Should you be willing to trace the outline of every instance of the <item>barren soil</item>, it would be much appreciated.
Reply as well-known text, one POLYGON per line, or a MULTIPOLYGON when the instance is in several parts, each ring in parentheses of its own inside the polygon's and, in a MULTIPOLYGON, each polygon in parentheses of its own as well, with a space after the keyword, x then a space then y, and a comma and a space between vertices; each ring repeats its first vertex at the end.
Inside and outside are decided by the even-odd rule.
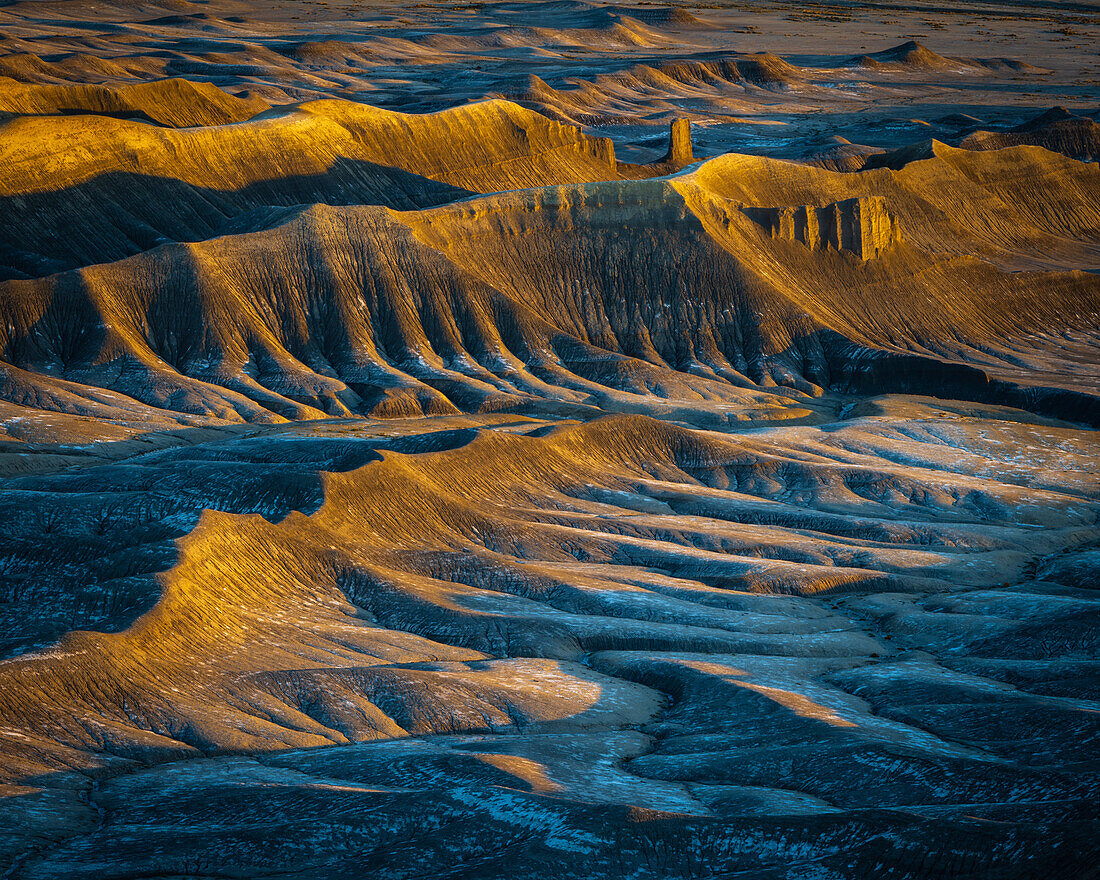
POLYGON ((17 0, 0 5, 0 878, 580 878, 802 880, 1095 877, 1100 860, 1100 93, 1100 10, 1086 2, 596 4, 582 1, 456 3, 17 0))

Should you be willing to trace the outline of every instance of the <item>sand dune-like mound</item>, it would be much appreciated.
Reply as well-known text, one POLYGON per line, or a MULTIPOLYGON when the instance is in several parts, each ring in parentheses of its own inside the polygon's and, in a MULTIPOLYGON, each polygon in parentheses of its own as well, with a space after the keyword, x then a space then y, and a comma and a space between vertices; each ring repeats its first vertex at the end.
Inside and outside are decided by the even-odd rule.
POLYGON ((96 82, 117 79, 127 80, 131 78, 130 72, 122 65, 110 59, 101 58, 85 53, 74 53, 55 61, 46 61, 33 52, 17 52, 0 56, 0 75, 23 83, 52 84, 64 84, 89 81, 96 82))
MULTIPOLYGON (((1040 522, 1068 533, 1085 525, 1091 505, 1059 509, 1059 492, 1031 483, 1019 486, 902 464, 877 465, 865 454, 831 462, 823 447, 789 437, 784 445, 707 436, 635 416, 554 430, 541 437, 462 431, 420 438, 420 445, 342 436, 231 441, 218 446, 167 451, 81 475, 24 477, 0 498, 9 508, 31 493, 41 499, 41 517, 18 529, 26 565, 66 570, 77 596, 49 591, 49 576, 25 571, 16 588, 72 606, 84 629, 0 665, 0 699, 6 724, 0 773, 7 782, 59 767, 100 771, 228 751, 269 751, 428 734, 536 729, 566 732, 646 721, 661 705, 656 693, 622 678, 664 682, 668 674, 624 674, 621 657, 599 659, 612 678, 579 665, 583 655, 599 651, 770 651, 809 660, 886 650, 877 640, 836 626, 837 618, 774 597, 874 589, 905 594, 960 570, 942 551, 950 532, 920 519, 939 509, 997 526, 989 536, 956 524, 972 566, 964 580, 978 587, 1024 561, 1011 547, 1013 528, 1040 522), (815 552, 773 520, 798 522, 797 508, 768 501, 776 485, 809 486, 832 515, 802 522, 827 537, 815 552), (842 539, 847 516, 885 504, 885 491, 912 519, 883 524, 880 546, 862 558, 842 539), (78 545, 50 543, 50 517, 62 505, 86 518, 78 545), (618 506, 637 512, 635 522, 606 531, 597 517, 618 506), (668 533, 668 505, 696 511, 696 522, 668 533), (143 501, 134 491, 154 474, 174 491, 143 501), (720 601, 693 577, 742 591, 731 606, 720 601), (759 555, 759 541, 774 530, 792 542, 777 553, 759 555), (738 537, 727 524, 738 513, 765 523, 738 537), (783 649, 774 632, 803 631, 801 648, 783 649), (735 609, 747 604, 766 613, 756 624, 735 609), (53 694, 66 693, 66 715, 58 714, 53 694), (921 531, 924 550, 904 549, 921 531), (630 581, 655 592, 649 600, 630 581)), ((42 605, 9 648, 41 639, 60 610, 42 605)))
POLYGON ((980 130, 972 133, 960 142, 961 147, 974 150, 989 150, 1024 144, 1039 146, 1085 161, 1096 161, 1100 154, 1100 124, 1088 117, 1071 114, 1063 108, 1054 108, 1018 126, 1004 131, 988 131, 980 130))
POLYGON ((625 85, 658 85, 662 76, 684 85, 745 83, 768 88, 786 88, 796 83, 801 79, 798 69, 778 56, 767 52, 716 61, 690 62, 686 61, 665 63, 650 69, 643 68, 626 73, 620 81, 625 85))
POLYGON ((514 20, 529 22, 536 19, 541 23, 548 23, 556 26, 576 28, 597 28, 627 16, 643 22, 648 25, 690 25, 699 23, 699 19, 682 8, 671 6, 620 6, 575 0, 553 0, 535 5, 526 2, 504 3, 497 5, 496 10, 514 20))
POLYGON ((704 24, 703 20, 697 16, 680 7, 607 7, 619 14, 627 14, 648 25, 661 26, 669 25, 676 26, 694 26, 704 24))
POLYGON ((848 64, 872 67, 885 64, 895 64, 913 67, 931 69, 943 68, 951 66, 951 61, 939 55, 916 41, 909 41, 895 47, 875 53, 859 56, 850 60, 848 64))
POLYGON ((915 41, 909 41, 892 48, 878 52, 853 57, 846 62, 848 66, 871 68, 893 67, 924 71, 945 71, 966 68, 982 70, 1006 70, 1040 72, 1042 69, 1021 61, 1009 58, 980 58, 946 57, 938 54, 927 47, 915 41))
POLYGON ((881 148, 859 144, 855 144, 842 137, 835 137, 835 144, 813 152, 804 159, 807 164, 827 170, 841 172, 852 172, 859 171, 866 167, 871 157, 886 152, 881 148))
POLYGON ((241 122, 271 107, 257 98, 244 99, 233 96, 210 84, 173 79, 125 86, 67 85, 26 85, 14 82, 0 81, 0 112, 22 115, 65 115, 90 114, 140 120, 179 128, 220 125, 241 122))
POLYGON ((579 124, 625 121, 631 117, 627 110, 643 98, 657 108, 682 113, 686 111, 668 102, 674 99, 711 97, 717 99, 730 100, 752 89, 780 92, 802 84, 803 78, 798 68, 770 52, 702 61, 679 60, 633 66, 619 73, 599 75, 590 81, 575 81, 571 88, 555 89, 536 76, 531 77, 525 90, 514 95, 515 100, 554 118, 579 124))
POLYGON ((654 48, 668 45, 670 41, 664 30, 670 26, 685 27, 699 24, 698 19, 683 10, 667 8, 649 9, 605 6, 585 3, 541 3, 535 10, 528 4, 496 5, 494 19, 473 28, 411 34, 407 37, 371 36, 353 44, 340 40, 310 40, 278 47, 279 52, 308 65, 332 68, 349 62, 356 64, 371 59, 385 58, 429 62, 448 56, 465 56, 471 53, 522 48, 530 50, 551 49, 588 50, 654 48))
POLYGON ((467 52, 524 47, 552 47, 592 49, 598 47, 623 48, 655 47, 667 43, 662 35, 631 16, 614 14, 600 11, 599 20, 578 28, 520 27, 505 26, 465 36, 432 35, 416 39, 418 45, 445 52, 467 52))

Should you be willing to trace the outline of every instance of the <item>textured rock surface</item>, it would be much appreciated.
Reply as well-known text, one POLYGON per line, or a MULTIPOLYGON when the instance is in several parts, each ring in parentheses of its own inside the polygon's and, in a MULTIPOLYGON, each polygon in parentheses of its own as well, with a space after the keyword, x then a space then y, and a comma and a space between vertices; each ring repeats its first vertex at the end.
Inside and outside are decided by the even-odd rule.
POLYGON ((210 2, 132 7, 23 0, 0 7, 0 235, 0 878, 37 878, 547 878, 815 880, 1092 877, 1100 854, 1100 434, 1100 169, 1082 161, 1091 91, 1072 47, 1095 31, 1095 13, 1074 4, 1003 6, 977 30, 971 4, 909 9, 759 2, 697 10, 560 3, 461 6, 210 2))
POLYGON ((863 259, 871 259, 902 239, 896 220, 889 214, 882 197, 872 196, 863 198, 854 198, 819 207, 809 206, 770 208, 746 208, 745 213, 764 228, 772 237, 801 242, 811 249, 830 249, 847 251, 863 259))
MULTIPOLYGON (((1037 348, 1032 331, 1078 334, 1085 352, 1095 347, 1096 276, 1064 269, 1094 266, 1100 246, 1096 225, 1100 176, 1095 168, 1034 148, 973 154, 938 145, 933 159, 854 176, 754 157, 724 155, 674 178, 524 189, 419 212, 360 206, 267 209, 242 231, 195 244, 170 244, 122 261, 0 287, 0 344, 10 368, 115 391, 155 407, 234 422, 360 414, 391 415, 469 411, 527 411, 537 399, 622 410, 631 394, 652 397, 632 404, 633 411, 653 412, 661 399, 683 400, 699 425, 728 424, 728 414, 712 405, 738 403, 757 414, 789 408, 791 391, 810 400, 824 388, 939 393, 945 382, 956 397, 1017 405, 1060 417, 1096 420, 1094 389, 1057 350, 1037 354, 1030 374, 1048 390, 1025 393, 1011 376, 1014 355, 997 356, 994 346, 1037 348), (758 210, 739 206, 761 200, 790 203, 815 193, 822 208, 758 210), (1057 259, 1063 271, 1042 271, 1057 259)), ((27 400, 21 373, 12 371, 7 390, 12 403, 27 400)), ((46 408, 77 413, 83 406, 55 397, 46 408)))

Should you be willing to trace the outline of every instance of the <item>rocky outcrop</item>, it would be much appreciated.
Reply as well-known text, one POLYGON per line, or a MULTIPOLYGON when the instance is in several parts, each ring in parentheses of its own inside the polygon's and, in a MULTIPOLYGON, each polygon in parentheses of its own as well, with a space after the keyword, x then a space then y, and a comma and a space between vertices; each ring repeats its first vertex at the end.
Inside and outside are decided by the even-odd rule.
POLYGON ((744 213, 765 229, 771 237, 801 242, 813 250, 830 249, 849 252, 865 260, 875 258, 902 238, 897 221, 886 209, 885 200, 877 195, 847 199, 820 207, 810 205, 763 208, 746 206, 744 213))
POLYGON ((670 124, 669 147, 662 161, 678 169, 684 167, 694 161, 691 134, 690 121, 685 118, 677 118, 670 124))

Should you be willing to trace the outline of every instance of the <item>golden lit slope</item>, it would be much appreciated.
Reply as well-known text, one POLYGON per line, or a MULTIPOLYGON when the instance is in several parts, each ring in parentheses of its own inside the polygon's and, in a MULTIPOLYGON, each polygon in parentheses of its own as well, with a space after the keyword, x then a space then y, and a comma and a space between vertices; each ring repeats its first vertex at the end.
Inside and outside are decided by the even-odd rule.
POLYGON ((976 256, 1007 269, 1068 267, 1095 268, 1100 262, 1100 171, 1095 164, 1085 164, 1036 147, 1021 147, 976 154, 934 142, 898 171, 883 168, 854 174, 836 173, 796 163, 730 154, 710 161, 678 180, 740 205, 768 207, 773 206, 822 205, 860 196, 880 196, 887 210, 898 218, 905 239, 932 254, 947 256, 976 256))
MULTIPOLYGON (((197 241, 230 230, 236 217, 275 206, 318 203, 377 204, 406 209, 435 205, 475 193, 554 183, 618 178, 611 141, 595 139, 505 101, 489 101, 423 116, 400 114, 350 102, 326 100, 273 110, 237 124, 175 129, 97 115, 16 117, 0 124, 0 277, 38 277, 67 268, 116 260, 167 241, 197 241)), ((202 105, 192 101, 181 106, 199 114, 202 105)), ((163 82, 147 88, 172 92, 163 82)), ((165 114, 178 104, 164 103, 165 114)))
MULTIPOLYGON (((996 444, 943 470, 936 432, 921 443, 871 424, 834 437, 792 429, 772 437, 723 438, 632 416, 521 436, 495 431, 446 431, 405 442, 358 437, 354 423, 329 433, 305 431, 175 450, 81 473, 25 478, 0 497, 7 510, 30 492, 46 514, 62 506, 88 525, 34 563, 66 568, 78 630, 0 665, 0 771, 8 782, 63 769, 116 772, 136 761, 158 762, 226 751, 268 751, 420 734, 504 730, 549 724, 559 731, 640 723, 660 707, 652 691, 587 670, 577 661, 597 651, 748 653, 802 658, 862 657, 894 650, 806 598, 871 590, 894 594, 993 584, 1019 575, 1032 555, 1085 539, 1092 528, 1094 480, 1084 472, 1053 487, 1043 464, 1065 432, 1007 427, 1002 440, 1039 444, 1014 484, 980 474, 996 444), (175 491, 151 505, 134 492, 152 478, 175 491), (912 463, 890 464, 879 453, 913 457, 912 463), (852 528, 874 535, 853 543, 852 528)), ((65 595, 48 592, 21 629, 51 621, 65 595)), ((43 519, 18 528, 21 541, 48 541, 43 519)), ((932 754, 953 749, 937 740, 904 734, 932 754)), ((46 574, 20 582, 33 594, 46 574)), ((974 443, 964 422, 950 434, 974 443)))
POLYGON ((21 115, 72 115, 83 114, 129 117, 179 128, 221 125, 243 121, 270 107, 268 103, 257 98, 243 99, 232 95, 209 83, 198 83, 180 79, 172 79, 126 85, 56 84, 26 84, 7 79, 0 79, 0 112, 21 115))
POLYGON ((25 195, 75 186, 105 174, 126 173, 174 179, 207 189, 235 190, 263 181, 326 172, 341 158, 392 166, 474 191, 491 191, 540 184, 591 179, 598 168, 603 177, 614 175, 613 151, 609 141, 588 138, 575 128, 555 123, 509 102, 495 100, 416 117, 343 101, 325 100, 274 111, 237 125, 185 130, 166 129, 101 116, 16 118, 0 127, 0 195, 25 195))
MULTIPOLYGON (((257 230, 190 245, 169 245, 125 261, 1 287, 3 356, 16 366, 110 387, 153 405, 222 418, 314 417, 358 411, 389 415, 520 408, 535 399, 630 408, 623 391, 689 401, 735 404, 746 413, 773 406, 752 387, 781 385, 805 393, 856 383, 926 392, 940 385, 962 395, 1010 401, 978 370, 947 368, 927 355, 965 361, 1034 330, 1094 332, 1099 297, 1095 274, 1004 270, 1047 263, 1088 265, 1097 256, 1098 170, 1045 151, 1023 148, 986 154, 954 151, 895 170, 842 174, 758 158, 728 156, 676 178, 535 188, 472 199, 427 211, 397 213, 382 208, 317 206, 261 215, 257 230), (922 355, 904 366, 858 346, 922 355)), ((1037 373, 1063 369, 1054 361, 1037 373)))
MULTIPOLYGON (((975 128, 1005 128, 1057 102, 1085 110, 1090 17, 1077 3, 982 5, 981 38, 1050 64, 973 59, 975 6, 753 2, 701 10, 550 0, 405 5, 293 0, 11 0, 0 5, 0 84, 0 879, 129 880, 136 878, 746 880, 1042 880, 1088 876, 1100 837, 1100 432, 1100 263, 1100 171, 1035 148, 972 154, 939 143, 995 145, 975 128), (719 155, 731 149, 868 171, 844 175, 748 155, 719 155), (935 37, 868 55, 908 31, 935 37)), ((1081 157, 1096 126, 1047 114, 1021 139, 1081 157)))

